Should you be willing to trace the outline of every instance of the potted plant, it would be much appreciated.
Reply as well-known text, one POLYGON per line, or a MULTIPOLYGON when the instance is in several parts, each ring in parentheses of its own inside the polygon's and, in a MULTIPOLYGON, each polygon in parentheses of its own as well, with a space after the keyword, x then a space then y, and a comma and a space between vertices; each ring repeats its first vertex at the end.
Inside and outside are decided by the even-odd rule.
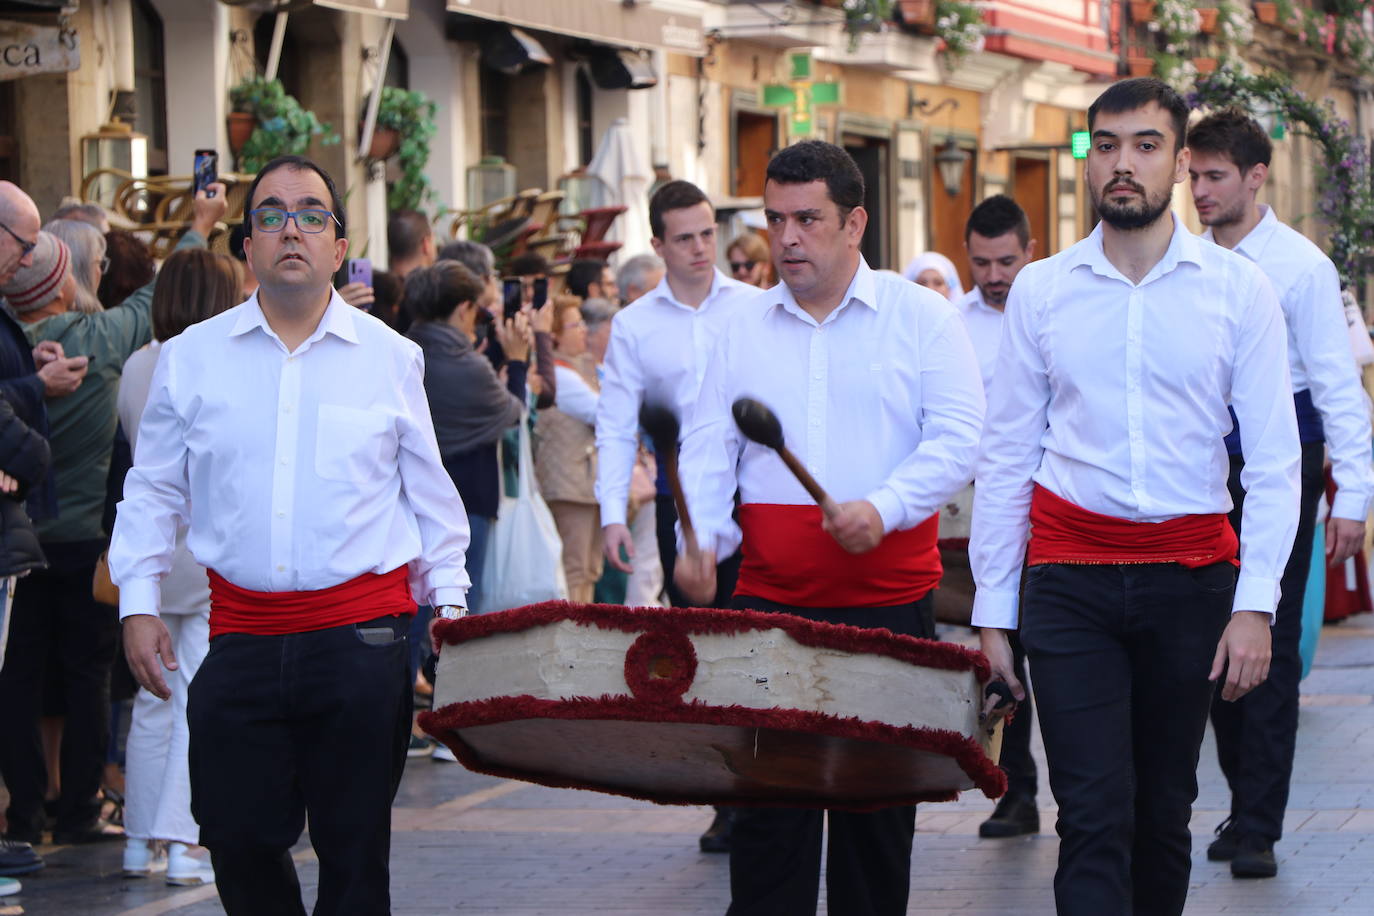
MULTIPOLYGON (((267 80, 260 76, 253 76, 230 89, 230 101, 234 114, 250 116, 254 123, 251 133, 236 152, 240 171, 255 172, 274 157, 287 154, 303 155, 317 136, 326 144, 339 142, 339 138, 327 124, 322 124, 313 113, 303 108, 295 98, 287 93, 279 80, 267 80)), ((234 128, 234 120, 239 121, 239 131, 246 118, 233 119, 231 115, 231 132, 234 128)))
POLYGON ((1131 17, 1131 21, 1138 24, 1150 22, 1154 19, 1155 11, 1155 4, 1154 0, 1131 0, 1130 5, 1131 17))
POLYGON ((943 50, 951 62, 956 62, 968 53, 982 50, 986 33, 986 29, 981 10, 968 0, 937 0, 935 33, 943 42, 943 50))
POLYGON ((1155 62, 1153 58, 1147 55, 1129 55, 1128 60, 1129 76, 1136 77, 1150 76, 1153 73, 1155 62))
POLYGON ((898 0, 898 9, 902 23, 909 27, 925 31, 932 29, 936 18, 935 0, 898 0))
POLYGON ((430 142, 436 132, 435 115, 438 106, 422 92, 383 86, 379 102, 375 129, 369 158, 384 159, 396 153, 400 175, 388 193, 388 205, 392 210, 420 208, 432 195, 431 185, 425 171, 430 155, 430 142), (388 143, 394 143, 394 149, 388 150, 384 147, 388 143), (383 139, 384 132, 393 135, 390 140, 383 139))
POLYGON ((1262 23, 1269 25, 1274 25, 1278 24, 1279 18, 1279 8, 1277 3, 1269 0, 1254 0, 1253 7, 1256 18, 1262 23))
POLYGON ((1198 74, 1208 74, 1214 72, 1217 68, 1218 60, 1213 57, 1195 57, 1191 60, 1198 74))
POLYGON ((1218 15, 1218 9, 1214 7, 1199 6, 1197 10, 1200 20, 1199 30, 1204 34, 1212 34, 1215 32, 1218 15))

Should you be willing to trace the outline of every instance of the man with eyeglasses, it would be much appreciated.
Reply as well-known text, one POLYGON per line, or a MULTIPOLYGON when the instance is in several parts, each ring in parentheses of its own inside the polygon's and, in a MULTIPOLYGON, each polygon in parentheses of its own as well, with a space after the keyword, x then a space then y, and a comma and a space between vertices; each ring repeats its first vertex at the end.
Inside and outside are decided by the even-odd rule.
MULTIPOLYGON (((40 702, 51 664, 57 668, 66 712, 59 794, 53 831, 54 843, 80 843, 122 839, 123 829, 102 819, 98 799, 109 734, 109 674, 117 651, 118 619, 114 609, 92 599, 91 581, 107 540, 103 514, 117 422, 115 406, 124 361, 152 339, 151 304, 155 279, 129 297, 120 308, 89 313, 70 309, 76 287, 67 246, 54 235, 43 231, 30 264, 1 286, 31 345, 54 347, 78 360, 87 373, 76 391, 47 403, 56 511, 37 519, 36 532, 48 563, 45 569, 32 571, 16 594, 11 627, 11 661, 0 674, 0 733, 13 738, 0 743, 0 770, 9 789, 8 831, 16 839, 35 843, 42 837, 47 776, 39 739, 40 702)), ((222 189, 218 200, 197 199, 191 229, 177 247, 203 247, 224 209, 222 189)), ((82 224, 80 228, 99 239, 97 231, 82 224)))
POLYGON ((403 770, 411 722, 408 629, 418 599, 448 619, 465 615, 467 523, 463 503, 442 464, 423 384, 420 347, 344 301, 330 283, 348 248, 344 210, 329 174, 307 158, 284 155, 264 165, 247 192, 244 250, 261 286, 245 303, 191 327, 164 344, 139 432, 135 466, 128 476, 110 551, 111 576, 120 587, 126 656, 139 683, 162 699, 170 695, 163 674, 177 664, 159 609, 158 582, 169 568, 177 519, 189 519, 187 547, 211 572, 211 647, 189 690, 191 808, 212 858, 220 900, 228 914, 304 913, 291 851, 309 817, 311 840, 321 865, 316 915, 389 912, 390 807, 403 770))

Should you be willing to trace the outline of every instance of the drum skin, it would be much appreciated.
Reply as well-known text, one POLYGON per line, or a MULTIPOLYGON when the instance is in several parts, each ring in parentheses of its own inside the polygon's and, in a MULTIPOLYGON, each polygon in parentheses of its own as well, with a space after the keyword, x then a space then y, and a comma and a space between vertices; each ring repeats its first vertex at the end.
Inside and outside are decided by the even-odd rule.
POLYGON ((433 711, 421 715, 420 724, 475 771, 554 786, 590 789, 665 803, 791 806, 862 810, 954 798, 959 791, 976 787, 992 798, 1005 791, 1005 777, 994 761, 1001 732, 989 733, 977 721, 983 686, 990 675, 984 657, 963 647, 868 629, 822 623, 787 614, 701 609, 656 609, 552 602, 436 624, 441 643, 433 711))

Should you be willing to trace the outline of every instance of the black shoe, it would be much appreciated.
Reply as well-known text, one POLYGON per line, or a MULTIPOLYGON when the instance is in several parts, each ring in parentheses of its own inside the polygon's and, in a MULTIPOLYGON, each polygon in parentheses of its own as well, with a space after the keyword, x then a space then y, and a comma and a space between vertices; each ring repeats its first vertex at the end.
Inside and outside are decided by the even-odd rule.
POLYGON ((0 876, 10 877, 30 874, 43 868, 45 864, 43 860, 33 849, 29 843, 6 838, 0 840, 0 876))
POLYGON ((1245 834, 1240 837, 1234 857, 1231 861, 1231 871, 1234 878, 1267 878, 1276 876, 1278 869, 1272 843, 1265 838, 1256 834, 1245 834))
POLYGON ((1033 797, 1007 794, 998 803, 991 817, 982 823, 979 828, 979 836, 985 838, 1004 838, 1038 833, 1040 828, 1039 814, 1033 797))
POLYGON ((728 853, 730 849, 730 840, 733 828, 733 812, 728 808, 717 807, 715 817, 712 823, 699 839, 699 847, 702 852, 711 853, 728 853))
POLYGON ((1236 855, 1239 837, 1239 833, 1233 822, 1233 818, 1229 817, 1215 829, 1216 839, 1207 847, 1207 858, 1211 861, 1231 861, 1236 855))
POLYGON ((81 845, 115 841, 122 841, 126 839, 122 826, 112 824, 105 820, 99 818, 82 827, 74 830, 53 831, 53 844, 58 845, 81 845))

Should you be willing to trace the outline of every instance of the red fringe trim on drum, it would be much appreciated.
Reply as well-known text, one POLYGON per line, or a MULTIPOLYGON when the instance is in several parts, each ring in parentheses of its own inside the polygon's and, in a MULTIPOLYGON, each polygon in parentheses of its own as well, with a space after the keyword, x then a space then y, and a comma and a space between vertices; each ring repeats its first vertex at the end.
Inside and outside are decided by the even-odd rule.
POLYGON ((660 618, 650 625, 635 609, 616 605, 581 605, 563 601, 552 601, 495 613, 437 622, 435 632, 441 642, 452 645, 500 633, 511 633, 564 620, 632 633, 667 627, 690 633, 736 634, 756 629, 781 629, 797 642, 810 647, 880 655, 929 668, 956 671, 973 671, 980 682, 986 683, 991 677, 988 661, 982 654, 951 643, 914 638, 887 630, 826 623, 784 613, 696 608, 670 609, 671 621, 666 623, 660 618))
MULTIPOLYGON (((977 742, 954 731, 924 727, 900 726, 797 709, 769 709, 674 702, 655 702, 629 697, 608 696, 551 700, 519 695, 453 704, 419 715, 419 724, 433 737, 443 741, 466 768, 497 777, 517 779, 555 788, 586 789, 665 804, 705 804, 702 798, 642 794, 600 784, 517 770, 488 763, 456 734, 458 730, 524 719, 596 720, 601 719, 719 725, 807 732, 827 736, 892 744, 951 757, 986 796, 995 799, 1006 791, 1006 774, 984 754, 977 742)), ((818 802, 809 806, 868 812, 898 805, 955 800, 959 792, 931 792, 858 805, 850 801, 818 802)), ((764 807, 802 807, 796 802, 732 797, 728 804, 764 807)), ((479 616, 454 623, 485 619, 479 616)))

